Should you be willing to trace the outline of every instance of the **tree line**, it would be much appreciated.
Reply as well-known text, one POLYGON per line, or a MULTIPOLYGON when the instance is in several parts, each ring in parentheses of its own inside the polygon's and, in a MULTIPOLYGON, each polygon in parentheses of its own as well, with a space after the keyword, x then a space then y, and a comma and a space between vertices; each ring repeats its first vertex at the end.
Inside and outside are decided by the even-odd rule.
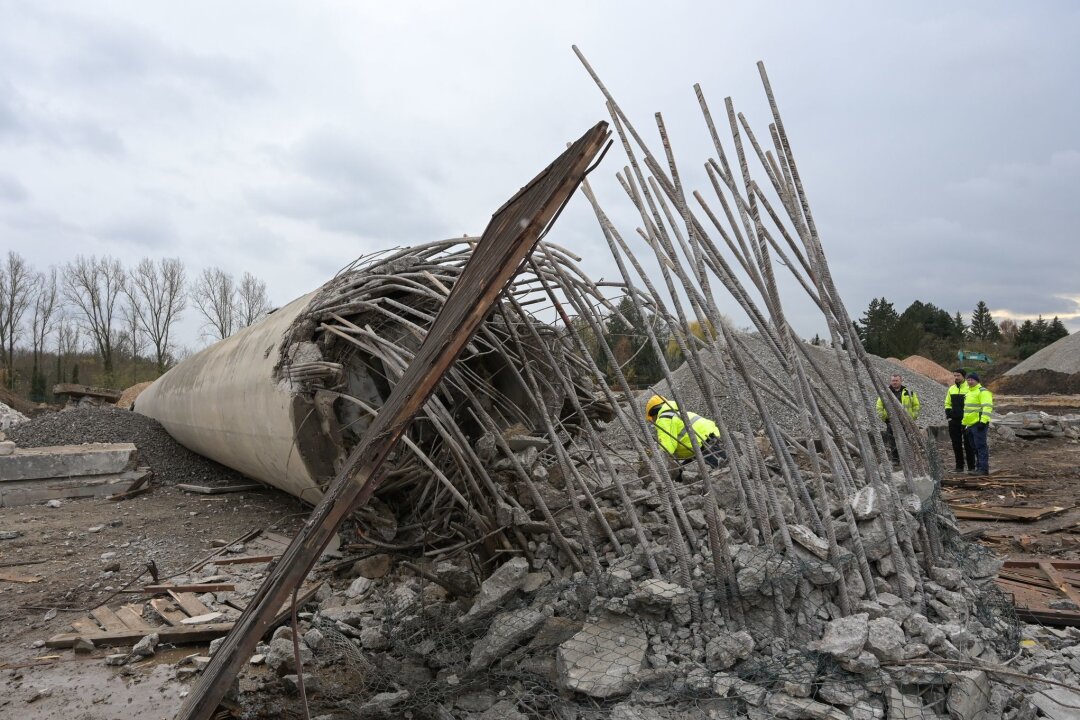
POLYGON ((18 253, 10 250, 0 263, 0 379, 9 390, 22 392, 39 403, 45 399, 51 382, 78 381, 78 365, 68 368, 73 359, 83 354, 93 355, 102 366, 97 382, 112 387, 117 381, 117 359, 122 356, 134 362, 147 361, 158 376, 175 362, 178 349, 173 329, 191 304, 201 318, 203 334, 213 340, 222 339, 257 320, 271 309, 265 283, 246 271, 239 281, 218 267, 206 268, 189 282, 186 267, 179 258, 143 259, 128 267, 112 256, 77 256, 72 262, 38 271, 18 253), (29 373, 16 361, 29 354, 29 373))
POLYGON ((980 299, 973 310, 970 323, 966 323, 959 311, 952 314, 930 303, 915 300, 900 314, 885 297, 871 299, 867 309, 855 325, 861 340, 868 351, 879 356, 903 358, 917 354, 941 361, 952 360, 966 342, 981 346, 996 344, 1021 360, 1069 334, 1058 316, 1048 321, 1040 316, 1036 321, 1026 320, 1020 325, 1009 318, 996 323, 986 303, 980 299))

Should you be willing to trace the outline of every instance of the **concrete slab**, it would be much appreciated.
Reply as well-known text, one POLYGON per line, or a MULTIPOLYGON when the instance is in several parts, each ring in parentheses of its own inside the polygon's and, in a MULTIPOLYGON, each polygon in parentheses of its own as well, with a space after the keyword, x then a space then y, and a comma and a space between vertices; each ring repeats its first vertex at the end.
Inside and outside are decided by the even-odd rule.
POLYGON ((149 468, 143 468, 116 474, 90 476, 81 478, 0 482, 0 507, 16 507, 36 504, 53 500, 95 497, 103 497, 126 491, 149 474, 149 468))
POLYGON ((79 477, 121 473, 136 468, 137 452, 135 445, 130 443, 93 444, 54 446, 35 448, 18 448, 10 455, 0 456, 0 482, 79 477))

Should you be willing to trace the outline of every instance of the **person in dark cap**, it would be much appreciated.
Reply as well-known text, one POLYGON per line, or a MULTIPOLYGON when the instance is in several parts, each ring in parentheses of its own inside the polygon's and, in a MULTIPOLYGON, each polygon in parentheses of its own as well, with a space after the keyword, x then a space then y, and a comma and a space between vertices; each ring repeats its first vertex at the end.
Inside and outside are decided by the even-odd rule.
POLYGON ((966 381, 968 388, 965 395, 963 419, 967 442, 974 448, 976 459, 976 469, 967 471, 970 475, 989 475, 988 445, 987 440, 993 406, 993 397, 991 392, 981 385, 979 375, 973 371, 967 374, 966 381))
POLYGON ((953 372, 953 383, 948 387, 945 399, 945 415, 948 421, 948 427, 955 458, 955 472, 959 473, 964 472, 966 459, 966 470, 971 471, 975 470, 976 464, 975 448, 966 442, 963 422, 965 397, 968 389, 966 383, 966 373, 961 367, 953 372))

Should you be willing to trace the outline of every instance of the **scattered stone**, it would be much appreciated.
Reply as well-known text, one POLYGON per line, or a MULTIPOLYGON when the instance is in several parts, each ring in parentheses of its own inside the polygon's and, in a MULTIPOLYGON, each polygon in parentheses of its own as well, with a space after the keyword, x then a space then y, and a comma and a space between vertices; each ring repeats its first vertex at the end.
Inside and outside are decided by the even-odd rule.
POLYGON ((372 588, 374 584, 371 579, 362 576, 357 578, 353 581, 345 592, 346 597, 352 600, 362 599, 372 588))
POLYGON ((369 627, 361 630, 359 634, 359 638, 362 645, 366 650, 377 651, 385 649, 389 646, 389 641, 385 634, 379 629, 373 627, 369 627))
MULTIPOLYGON (((321 690, 321 683, 318 676, 305 672, 304 675, 304 687, 306 695, 318 694, 321 690)), ((299 679, 297 674, 285 674, 281 679, 286 692, 290 694, 299 694, 299 679)))
POLYGON ((140 657, 149 657, 155 654, 156 647, 159 642, 159 635, 156 633, 151 633, 141 638, 132 649, 132 655, 140 657))
POLYGON ((124 653, 117 653, 115 654, 110 654, 105 656, 104 661, 107 666, 121 666, 127 663, 131 655, 124 653))
POLYGON ((577 634, 559 646, 556 657, 556 666, 560 686, 598 698, 608 698, 628 693, 633 688, 635 676, 641 671, 648 646, 648 639, 637 620, 621 616, 608 614, 586 624, 577 634))
POLYGON ((212 660, 209 656, 197 656, 191 659, 191 663, 195 670, 200 673, 205 670, 212 660))
POLYGON ((888 711, 887 716, 889 720, 926 720, 927 716, 925 707, 920 697, 903 693, 899 688, 893 686, 888 689, 886 694, 888 711))
POLYGON ((59 508, 62 504, 60 500, 52 499, 45 502, 45 506, 49 508, 59 508))
POLYGON ((257 653, 252 655, 249 661, 250 665, 260 665, 264 663, 266 659, 266 655, 261 653, 257 653))
POLYGON ((78 654, 93 652, 96 648, 93 642, 86 638, 81 637, 76 638, 72 646, 73 651, 78 654))
POLYGON ((384 577, 388 574, 392 566, 392 557, 387 554, 377 554, 357 561, 353 566, 353 571, 362 578, 372 579, 376 579, 384 577))
MULTIPOLYGON (((280 676, 290 673, 296 672, 296 666, 292 639, 279 638, 271 641, 269 651, 266 657, 266 665, 280 676)), ((313 657, 310 649, 300 643, 300 661, 306 666, 311 663, 313 657)))
POLYGON ((100 533, 104 529, 105 525, 95 525, 88 528, 88 532, 93 533, 100 533))
POLYGON ((317 628, 310 628, 304 635, 304 643, 312 650, 317 652, 324 642, 324 634, 317 628))
POLYGON ((10 540, 15 539, 21 536, 23 534, 19 531, 15 530, 0 530, 0 540, 10 540))
POLYGON ((795 524, 790 524, 788 530, 793 541, 794 541, 812 553, 821 560, 828 560, 829 547, 827 540, 821 538, 805 525, 795 524))
POLYGON ((411 697, 411 693, 407 689, 394 692, 384 692, 376 694, 372 699, 360 706, 358 715, 362 718, 381 718, 400 717, 400 714, 394 712, 394 707, 411 697))
POLYGON ((875 487, 868 485, 859 490, 851 499, 850 503, 853 513, 858 521, 870 520, 878 516, 881 511, 881 504, 880 497, 875 487))

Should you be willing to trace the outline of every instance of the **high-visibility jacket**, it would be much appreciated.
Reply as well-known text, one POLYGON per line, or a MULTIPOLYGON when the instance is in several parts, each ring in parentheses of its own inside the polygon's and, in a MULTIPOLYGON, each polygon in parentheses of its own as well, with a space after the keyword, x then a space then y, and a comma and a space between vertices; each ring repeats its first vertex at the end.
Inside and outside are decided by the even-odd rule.
POLYGON ((979 383, 974 386, 969 387, 965 397, 964 405, 963 426, 968 427, 984 422, 989 423, 991 413, 993 409, 993 394, 979 383))
POLYGON ((658 441, 665 450, 677 459, 686 459, 693 456, 693 448, 688 432, 693 432, 700 447, 711 436, 720 437, 719 428, 713 421, 690 412, 686 413, 691 425, 689 431, 685 425, 676 403, 667 400, 660 408, 655 421, 658 441))
POLYGON ((968 389, 966 382, 961 382, 959 385, 954 382, 948 386, 947 392, 944 403, 946 417, 953 422, 961 422, 964 413, 965 399, 968 389))
MULTIPOLYGON (((900 392, 900 401, 902 405, 914 421, 918 417, 921 407, 917 394, 909 390, 906 386, 902 386, 900 392)), ((884 401, 879 397, 876 404, 878 415, 882 421, 888 421, 888 413, 884 401)))

